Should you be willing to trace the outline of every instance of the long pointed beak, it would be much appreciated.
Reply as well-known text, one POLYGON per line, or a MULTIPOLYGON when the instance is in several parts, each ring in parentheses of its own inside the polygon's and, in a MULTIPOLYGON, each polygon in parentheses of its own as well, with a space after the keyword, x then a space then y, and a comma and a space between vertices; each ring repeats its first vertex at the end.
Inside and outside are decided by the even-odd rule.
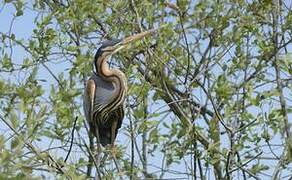
POLYGON ((149 35, 153 34, 158 30, 156 29, 150 29, 152 30, 145 31, 131 36, 127 37, 113 47, 115 48, 114 53, 115 53, 121 50, 122 49, 124 49, 127 45, 132 43, 138 40, 140 40, 145 37, 149 35))
POLYGON ((134 42, 143 38, 148 35, 154 34, 157 30, 158 29, 150 29, 152 30, 145 31, 132 36, 130 36, 124 39, 120 42, 122 45, 126 45, 130 43, 134 42))

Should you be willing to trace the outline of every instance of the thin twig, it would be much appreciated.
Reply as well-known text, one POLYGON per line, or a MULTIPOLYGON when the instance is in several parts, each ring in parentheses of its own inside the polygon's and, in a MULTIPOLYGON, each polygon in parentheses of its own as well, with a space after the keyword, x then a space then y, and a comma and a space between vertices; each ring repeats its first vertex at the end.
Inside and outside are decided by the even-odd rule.
POLYGON ((135 139, 134 138, 134 131, 133 122, 131 116, 129 115, 130 126, 130 130, 131 144, 131 161, 130 176, 130 180, 134 179, 133 178, 133 172, 134 164, 135 156, 134 149, 135 151, 134 143, 135 139))
POLYGON ((74 136, 74 132, 76 127, 76 123, 78 118, 78 116, 76 116, 73 127, 71 134, 71 141, 69 150, 64 161, 65 162, 66 162, 71 152, 73 144, 74 136))
POLYGON ((226 125, 218 111, 216 106, 215 105, 215 104, 212 97, 211 96, 204 86, 197 80, 194 81, 202 88, 205 93, 209 98, 211 102, 213 108, 215 112, 215 114, 219 120, 220 122, 227 131, 232 132, 231 128, 226 125))
MULTIPOLYGON (((101 176, 99 171, 98 164, 95 159, 94 155, 93 155, 91 150, 87 145, 86 141, 84 139, 77 130, 77 133, 79 137, 82 141, 88 152, 90 157, 91 157, 96 168, 97 172, 97 173, 101 180, 101 176)), ((86 124, 85 121, 84 124, 86 124)), ((85 127, 87 127, 86 125, 85 127)))
POLYGON ((57 172, 58 172, 64 175, 68 178, 71 179, 71 178, 68 174, 64 172, 61 165, 47 152, 46 153, 48 159, 45 159, 43 155, 42 156, 38 149, 33 146, 30 142, 24 141, 22 137, 7 121, 0 115, 0 118, 9 128, 10 129, 15 133, 17 137, 21 139, 28 148, 44 162, 46 162, 47 166, 48 166, 57 170, 57 172))
POLYGON ((256 159, 258 158, 256 157, 260 157, 258 156, 262 155, 263 152, 261 152, 256 155, 251 159, 250 159, 244 163, 240 165, 236 168, 235 168, 231 170, 227 172, 230 173, 231 173, 243 167, 248 164, 252 161, 256 159))

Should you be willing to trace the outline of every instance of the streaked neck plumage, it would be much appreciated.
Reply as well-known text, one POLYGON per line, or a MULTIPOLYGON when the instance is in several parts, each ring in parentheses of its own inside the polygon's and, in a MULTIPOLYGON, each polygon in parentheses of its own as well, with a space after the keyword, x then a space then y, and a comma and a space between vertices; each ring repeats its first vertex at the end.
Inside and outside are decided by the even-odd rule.
POLYGON ((95 57, 95 62, 96 74, 102 78, 105 81, 113 83, 114 87, 114 93, 113 91, 112 97, 108 104, 108 105, 111 109, 115 109, 124 102, 125 96, 127 89, 127 82, 126 77, 124 73, 117 69, 109 69, 107 62, 110 58, 110 57, 111 56, 104 53, 99 56, 95 57))

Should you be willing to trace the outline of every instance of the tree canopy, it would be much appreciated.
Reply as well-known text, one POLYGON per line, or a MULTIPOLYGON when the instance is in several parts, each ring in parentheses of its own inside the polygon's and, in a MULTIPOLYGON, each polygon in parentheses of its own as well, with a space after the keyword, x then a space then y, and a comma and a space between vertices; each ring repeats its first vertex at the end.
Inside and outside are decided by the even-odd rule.
POLYGON ((122 70, 127 75, 129 88, 125 105, 125 119, 117 137, 115 153, 107 147, 108 157, 104 160, 100 171, 104 179, 124 178, 129 179, 161 179, 174 178, 197 179, 287 179, 292 177, 292 138, 291 133, 292 91, 292 5, 291 1, 275 0, 236 1, 230 0, 215 1, 209 0, 145 1, 137 0, 36 0, 32 1, 16 0, 5 0, 0 3, 0 102, 0 178, 58 178, 82 179, 95 177, 95 167, 92 161, 92 139, 89 135, 82 108, 82 97, 86 80, 93 72, 93 57, 101 42, 107 39, 122 38, 155 28, 159 29, 157 33, 138 42, 114 56, 110 62, 110 67, 122 70), (113 159, 112 152, 117 158, 113 159))

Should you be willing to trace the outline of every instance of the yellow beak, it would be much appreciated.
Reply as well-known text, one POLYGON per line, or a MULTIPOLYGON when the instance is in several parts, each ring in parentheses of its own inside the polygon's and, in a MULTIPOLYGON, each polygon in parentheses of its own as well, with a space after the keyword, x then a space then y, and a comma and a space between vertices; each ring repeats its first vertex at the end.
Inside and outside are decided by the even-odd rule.
POLYGON ((121 50, 122 49, 124 49, 127 45, 143 38, 149 35, 153 34, 158 30, 156 29, 150 29, 152 30, 145 31, 131 36, 127 37, 120 42, 115 45, 114 48, 115 49, 113 53, 115 53, 121 50))

